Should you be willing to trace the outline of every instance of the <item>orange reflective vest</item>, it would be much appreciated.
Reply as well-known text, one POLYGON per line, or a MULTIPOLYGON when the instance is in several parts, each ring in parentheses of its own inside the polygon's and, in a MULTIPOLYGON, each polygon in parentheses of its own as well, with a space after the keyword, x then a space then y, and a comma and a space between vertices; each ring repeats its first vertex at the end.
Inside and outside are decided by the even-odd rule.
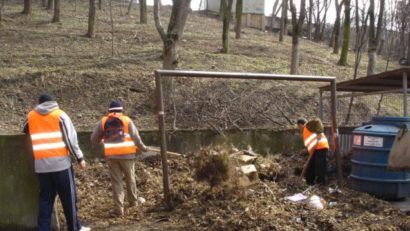
POLYGON ((138 148, 134 143, 132 139, 129 134, 129 126, 130 118, 126 116, 121 113, 114 113, 116 112, 108 114, 108 116, 103 117, 101 124, 103 133, 104 133, 104 129, 106 121, 107 121, 108 117, 113 116, 117 117, 118 118, 123 122, 124 128, 124 141, 118 143, 114 143, 104 142, 104 140, 103 139, 104 146, 104 150, 105 156, 122 155, 134 154, 138 152, 138 148))
POLYGON ((318 134, 311 132, 305 126, 303 129, 303 138, 305 147, 309 150, 308 151, 309 155, 313 155, 314 151, 316 150, 325 149, 329 149, 329 146, 328 141, 326 137, 322 132, 321 134, 322 136, 319 141, 318 138, 318 134))
POLYGON ((60 124, 60 116, 63 111, 59 109, 53 111, 46 115, 43 115, 38 112, 34 110, 28 114, 28 124, 29 132, 31 139, 32 143, 32 147, 35 160, 38 160, 46 158, 69 156, 69 151, 63 139, 63 135, 61 131, 60 124))

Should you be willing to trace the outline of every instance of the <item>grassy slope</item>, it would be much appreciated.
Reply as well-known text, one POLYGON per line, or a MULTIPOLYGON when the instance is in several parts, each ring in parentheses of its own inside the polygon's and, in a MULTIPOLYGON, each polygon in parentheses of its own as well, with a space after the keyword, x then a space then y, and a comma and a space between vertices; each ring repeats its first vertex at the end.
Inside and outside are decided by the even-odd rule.
MULTIPOLYGON (((26 113, 33 107, 39 94, 43 92, 50 92, 56 96, 63 109, 69 114, 80 129, 88 130, 101 115, 105 113, 107 105, 112 98, 118 98, 123 101, 129 114, 136 119, 141 128, 156 128, 153 99, 153 71, 161 67, 161 42, 153 23, 153 16, 149 13, 149 25, 139 25, 136 6, 130 16, 120 16, 121 7, 114 3, 115 27, 115 56, 111 57, 111 40, 108 5, 98 12, 97 38, 91 40, 84 37, 87 26, 87 5, 83 2, 74 9, 74 2, 62 2, 63 11, 60 24, 49 24, 52 14, 42 9, 35 3, 31 20, 20 15, 22 5, 6 5, 3 26, 0 30, 0 104, 2 109, 0 115, 0 133, 12 133, 18 131, 26 113)), ((284 43, 279 43, 276 35, 246 28, 241 40, 235 40, 231 32, 231 54, 225 55, 219 53, 222 26, 219 20, 191 13, 187 23, 180 49, 180 69, 262 72, 271 73, 288 73, 291 44, 288 36, 284 43)), ((304 74, 337 76, 340 81, 351 78, 353 71, 352 66, 340 67, 336 65, 338 57, 325 45, 303 40, 301 44, 301 62, 300 73, 304 74)), ((307 88, 300 92, 301 96, 315 93, 315 88, 307 88)), ((365 74, 367 58, 364 56, 360 71, 360 76, 365 74)), ((380 61, 377 71, 384 71, 385 61, 380 61)), ((164 21, 170 13, 168 8, 163 14, 164 21)), ((353 64, 354 59, 353 54, 349 54, 349 63, 353 64)), ((301 89, 299 85, 292 85, 291 91, 301 89)), ((302 84, 302 86, 317 87, 313 84, 302 84)))

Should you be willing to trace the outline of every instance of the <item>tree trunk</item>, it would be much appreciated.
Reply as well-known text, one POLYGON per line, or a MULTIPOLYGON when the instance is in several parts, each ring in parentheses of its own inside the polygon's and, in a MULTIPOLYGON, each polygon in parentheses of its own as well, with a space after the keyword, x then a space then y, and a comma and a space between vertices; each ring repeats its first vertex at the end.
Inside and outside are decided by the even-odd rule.
POLYGON ((303 28, 303 23, 305 19, 305 6, 306 0, 301 0, 300 3, 300 8, 301 10, 299 14, 299 19, 297 19, 297 12, 296 7, 293 2, 293 0, 290 0, 290 5, 292 17, 292 25, 293 29, 292 40, 292 46, 291 63, 290 74, 298 74, 299 60, 299 37, 303 28))
POLYGON ((291 67, 290 74, 298 74, 299 60, 299 46, 298 35, 293 34, 292 37, 292 45, 291 62, 291 67))
POLYGON ((133 0, 130 0, 127 11, 126 15, 129 15, 130 14, 133 3, 133 0))
POLYGON ((60 0, 54 0, 54 13, 52 21, 53 23, 60 22, 60 0))
POLYGON ((5 4, 5 0, 0 0, 0 28, 2 25, 2 16, 3 8, 5 4))
POLYGON ((47 3, 47 10, 52 10, 54 6, 54 0, 48 0, 47 3))
POLYGON ((275 0, 275 2, 272 9, 272 16, 270 22, 270 29, 273 31, 274 28, 273 28, 275 20, 277 16, 277 14, 279 11, 281 7, 278 8, 279 4, 279 1, 281 0, 275 0))
POLYGON ((408 40, 407 55, 407 64, 409 67, 410 63, 410 32, 408 35, 408 40))
POLYGON ((335 0, 336 10, 336 17, 334 27, 334 33, 333 50, 333 54, 338 54, 339 52, 340 27, 341 21, 341 15, 342 3, 340 4, 339 5, 338 0, 335 0))
POLYGON ((284 35, 286 30, 286 26, 287 10, 287 1, 289 0, 282 0, 282 6, 281 21, 280 28, 279 41, 282 42, 283 42, 284 38, 284 35))
POLYGON ((313 9, 314 4, 313 0, 309 0, 309 9, 308 20, 307 29, 308 37, 307 35, 308 40, 311 40, 312 38, 312 25, 313 9))
MULTIPOLYGON (((161 23, 159 7, 160 7, 160 0, 154 0, 154 19, 156 28, 163 42, 163 69, 176 69, 178 65, 179 55, 178 56, 177 46, 182 36, 188 15, 190 11, 190 4, 191 0, 186 0, 174 1, 172 8, 171 15, 166 33, 161 23)), ((164 92, 164 97, 168 98, 168 100, 171 95, 172 89, 172 78, 167 78, 162 80, 164 92)), ((170 200, 170 198, 166 198, 166 200, 170 200)))
POLYGON ((140 23, 143 24, 147 24, 147 5, 146 0, 140 0, 140 23))
POLYGON ((95 36, 95 27, 96 13, 95 0, 89 0, 89 9, 88 26, 88 31, 86 35, 86 36, 90 38, 94 38, 95 36))
POLYGON ((98 0, 98 9, 101 10, 102 10, 102 0, 98 0))
POLYGON ((377 49, 379 44, 381 33, 383 21, 384 8, 384 4, 385 0, 380 0, 380 3, 377 27, 376 29, 375 10, 375 2, 374 0, 370 0, 369 13, 369 18, 370 20, 369 25, 369 29, 368 52, 368 62, 367 75, 372 75, 376 73, 377 55, 377 49))
POLYGON ((340 58, 338 62, 338 65, 345 66, 347 65, 347 59, 349 47, 350 37, 350 26, 351 22, 350 11, 351 11, 350 6, 350 0, 346 0, 344 1, 345 13, 344 30, 343 35, 343 43, 342 50, 340 58))
POLYGON ((22 14, 26 15, 30 15, 32 12, 32 0, 24 0, 24 10, 23 8, 22 14))
POLYGON ((333 26, 330 39, 328 45, 329 47, 333 48, 334 44, 335 36, 335 31, 336 27, 334 26, 333 26))
POLYGON ((41 0, 41 6, 45 8, 46 8, 47 5, 47 1, 45 0, 41 0))
POLYGON ((223 14, 223 26, 222 41, 223 45, 222 52, 223 53, 227 54, 229 51, 229 33, 230 19, 232 8, 233 0, 222 0, 223 2, 224 11, 223 14))
MULTIPOLYGON (((242 16, 243 6, 243 0, 237 0, 236 7, 235 12, 236 10, 236 24, 235 29, 236 35, 236 39, 240 39, 241 35, 242 16)), ((274 17, 272 14, 272 18, 274 17)))

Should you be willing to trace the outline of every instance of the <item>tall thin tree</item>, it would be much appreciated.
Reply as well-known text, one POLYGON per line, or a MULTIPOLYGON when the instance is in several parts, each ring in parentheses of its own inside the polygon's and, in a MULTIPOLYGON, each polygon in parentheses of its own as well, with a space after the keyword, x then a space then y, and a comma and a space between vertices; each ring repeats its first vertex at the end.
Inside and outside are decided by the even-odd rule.
POLYGON ((338 54, 340 45, 339 44, 340 35, 341 17, 341 12, 343 4, 344 4, 344 0, 342 0, 339 4, 339 0, 335 0, 336 16, 335 22, 334 25, 334 37, 332 41, 333 52, 334 54, 338 54))
POLYGON ((32 12, 32 0, 24 0, 24 7, 22 13, 22 14, 26 15, 30 15, 32 12))
MULTIPOLYGON (((236 39, 240 39, 241 35, 242 21, 243 3, 243 0, 237 0, 236 5, 235 13, 236 17, 236 26, 235 24, 236 39)), ((274 17, 273 15, 272 18, 274 17)))
POLYGON ((351 10, 351 0, 346 0, 344 1, 345 15, 345 19, 343 29, 343 43, 342 50, 340 58, 338 62, 338 65, 345 66, 347 65, 347 60, 349 47, 350 39, 350 30, 351 18, 350 14, 351 10))
POLYGON ((54 0, 54 12, 52 21, 53 23, 60 22, 60 0, 54 0))
POLYGON ((89 0, 89 9, 88 26, 88 30, 86 36, 86 37, 93 38, 95 37, 95 29, 96 11, 95 0, 89 0))
POLYGON ((229 51, 229 29, 231 18, 231 14, 232 10, 233 0, 222 0, 223 2, 223 24, 222 43, 223 47, 222 49, 222 53, 228 53, 229 51))
POLYGON ((147 24, 147 4, 146 0, 140 0, 140 23, 143 24, 147 24))
POLYGON ((298 73, 299 61, 299 36, 301 35, 303 23, 305 19, 305 8, 306 0, 300 0, 300 7, 299 18, 297 18, 297 10, 293 0, 290 0, 290 8, 292 16, 292 25, 293 29, 292 40, 292 47, 291 64, 290 73, 292 74, 296 74, 298 73))
POLYGON ((287 6, 288 0, 282 0, 282 10, 281 17, 280 28, 279 41, 282 42, 283 42, 285 33, 285 31, 287 31, 286 27, 287 17, 287 6))
POLYGON ((5 4, 5 0, 0 0, 0 28, 2 25, 2 16, 3 8, 5 4))
MULTIPOLYGON (((190 7, 191 0, 173 0, 171 15, 169 21, 167 32, 165 32, 160 20, 160 11, 159 7, 160 5, 159 0, 154 0, 154 19, 157 30, 163 43, 163 52, 162 69, 176 69, 178 65, 179 59, 178 50, 177 50, 179 41, 181 40, 185 26, 188 15, 191 10, 190 7)), ((169 96, 172 90, 172 79, 170 78, 163 81, 164 89, 164 95, 169 96)))
POLYGON ((52 10, 54 6, 54 0, 48 0, 47 3, 47 10, 52 10))
POLYGON ((379 6, 379 13, 377 22, 377 26, 376 28, 375 15, 375 2, 374 0, 370 0, 369 13, 369 28, 368 51, 368 58, 369 58, 367 71, 367 75, 371 75, 375 74, 376 70, 377 56, 377 50, 379 45, 381 34, 383 22, 385 0, 379 0, 380 5, 379 6))

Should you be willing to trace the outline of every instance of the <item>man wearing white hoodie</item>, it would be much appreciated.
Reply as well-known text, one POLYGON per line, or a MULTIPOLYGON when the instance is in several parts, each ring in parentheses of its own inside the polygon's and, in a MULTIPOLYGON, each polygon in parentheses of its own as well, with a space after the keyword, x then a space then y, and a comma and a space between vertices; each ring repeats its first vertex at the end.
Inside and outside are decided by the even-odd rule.
POLYGON ((30 136, 32 143, 32 148, 35 161, 35 172, 37 173, 40 185, 38 227, 38 231, 49 231, 51 228, 51 222, 52 212, 56 196, 58 194, 62 204, 69 231, 86 231, 91 229, 83 226, 82 227, 78 219, 76 203, 77 201, 75 180, 70 157, 70 153, 76 158, 82 170, 86 167, 86 163, 83 158, 83 154, 78 144, 77 134, 73 125, 70 119, 66 113, 59 109, 57 102, 53 100, 51 96, 44 94, 39 97, 39 104, 28 115, 24 125, 23 131, 30 136))

